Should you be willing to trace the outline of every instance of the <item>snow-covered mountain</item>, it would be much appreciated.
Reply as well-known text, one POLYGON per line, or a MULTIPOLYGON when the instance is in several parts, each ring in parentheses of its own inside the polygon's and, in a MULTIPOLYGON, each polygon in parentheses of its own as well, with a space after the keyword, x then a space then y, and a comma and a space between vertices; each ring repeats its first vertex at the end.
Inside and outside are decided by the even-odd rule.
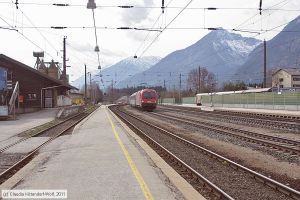
MULTIPOLYGON (((267 50, 267 71, 276 69, 281 68, 299 68, 300 64, 300 36, 299 32, 300 28, 300 16, 299 16, 293 20, 278 34, 274 38, 266 42, 267 50)), ((261 44, 253 50, 244 64, 240 67, 238 69, 234 77, 243 81, 248 82, 258 83, 262 82, 263 78, 263 65, 264 59, 263 55, 264 51, 263 44, 261 44)))
POLYGON ((119 86, 124 85, 135 86, 139 85, 158 86, 163 86, 164 80, 167 88, 179 87, 179 77, 181 73, 182 87, 185 87, 187 75, 189 71, 198 67, 205 67, 216 75, 219 83, 221 83, 232 76, 232 75, 237 69, 237 67, 242 65, 246 60, 249 54, 255 47, 261 43, 261 41, 253 38, 242 37, 241 35, 229 32, 221 28, 217 29, 219 30, 212 31, 194 44, 184 49, 176 51, 168 55, 155 65, 149 69, 130 78, 120 82, 119 86))
MULTIPOLYGON (((161 59, 160 57, 150 56, 147 56, 139 58, 136 59, 132 57, 127 58, 109 67, 102 70, 100 76, 100 70, 99 70, 92 72, 92 79, 93 81, 97 81, 101 88, 107 88, 107 87, 112 85, 112 83, 117 84, 121 81, 131 77, 138 73, 142 72, 148 69, 152 66, 156 64, 161 59)), ((84 85, 84 76, 82 76, 76 80, 71 84, 78 88, 82 88, 84 85)), ((89 78, 87 80, 89 83, 89 78)))

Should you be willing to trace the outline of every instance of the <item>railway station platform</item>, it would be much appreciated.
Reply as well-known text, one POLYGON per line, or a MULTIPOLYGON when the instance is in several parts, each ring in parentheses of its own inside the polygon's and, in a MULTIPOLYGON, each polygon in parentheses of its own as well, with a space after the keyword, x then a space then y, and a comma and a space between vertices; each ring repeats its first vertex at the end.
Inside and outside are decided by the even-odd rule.
POLYGON ((54 109, 45 109, 40 111, 18 115, 16 119, 17 120, 11 120, 5 121, 7 120, 0 121, 0 143, 22 132, 32 128, 46 123, 51 121, 55 119, 58 109, 56 108, 52 108, 54 109))
POLYGON ((263 114, 278 115, 285 115, 296 116, 300 116, 300 111, 284 110, 280 110, 262 109, 244 108, 238 108, 220 107, 215 107, 203 106, 199 106, 192 104, 179 104, 181 105, 175 104, 166 104, 164 105, 178 106, 187 107, 191 107, 198 108, 205 111, 215 111, 213 110, 220 111, 229 111, 236 112, 255 113, 263 114))
POLYGON ((216 107, 215 110, 227 111, 240 112, 258 113, 262 114, 266 114, 283 115, 300 116, 300 111, 282 110, 276 110, 260 109, 256 109, 236 108, 232 108, 216 107))
POLYGON ((28 164, 7 181, 0 186, 1 190, 7 189, 22 190, 67 190, 67 199, 126 199, 134 200, 139 199, 161 199, 165 200, 174 199, 204 199, 201 195, 170 167, 141 139, 136 135, 111 113, 106 106, 101 106, 87 118, 77 125, 71 134, 59 137, 47 146, 28 164))

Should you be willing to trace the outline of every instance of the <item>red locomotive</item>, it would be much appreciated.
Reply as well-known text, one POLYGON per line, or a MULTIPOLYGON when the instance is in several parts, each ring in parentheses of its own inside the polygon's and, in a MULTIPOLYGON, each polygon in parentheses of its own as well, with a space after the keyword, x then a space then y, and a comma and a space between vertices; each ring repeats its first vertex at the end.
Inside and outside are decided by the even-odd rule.
POLYGON ((157 105, 158 101, 158 95, 156 91, 152 89, 144 89, 139 91, 138 91, 133 94, 129 97, 129 102, 131 106, 142 108, 144 110, 151 111, 155 109, 157 105))

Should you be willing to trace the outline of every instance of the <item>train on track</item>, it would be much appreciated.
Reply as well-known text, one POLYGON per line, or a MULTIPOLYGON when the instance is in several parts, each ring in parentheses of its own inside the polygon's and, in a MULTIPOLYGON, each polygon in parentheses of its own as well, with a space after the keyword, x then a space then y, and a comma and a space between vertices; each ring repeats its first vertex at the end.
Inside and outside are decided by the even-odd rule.
POLYGON ((143 89, 132 94, 129 98, 129 103, 131 106, 140 108, 144 110, 151 111, 152 111, 156 108, 158 101, 158 95, 156 91, 152 89, 143 89))
POLYGON ((129 103, 129 97, 127 96, 124 96, 120 97, 120 98, 116 100, 116 104, 119 105, 128 105, 129 103))

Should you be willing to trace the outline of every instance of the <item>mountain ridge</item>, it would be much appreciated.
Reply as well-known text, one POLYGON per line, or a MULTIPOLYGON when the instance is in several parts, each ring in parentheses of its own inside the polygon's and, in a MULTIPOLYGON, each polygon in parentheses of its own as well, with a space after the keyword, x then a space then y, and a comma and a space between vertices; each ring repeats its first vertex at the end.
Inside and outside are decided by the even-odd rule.
MULTIPOLYGON (((116 83, 127 78, 145 70, 149 69, 152 65, 156 64, 161 58, 156 56, 145 56, 145 57, 134 59, 136 58, 130 57, 126 58, 104 69, 100 72, 100 70, 97 70, 92 73, 92 80, 98 82, 98 84, 103 88, 101 89, 106 88, 112 84, 112 81, 116 83)), ((84 76, 82 76, 72 82, 72 85, 77 86, 75 87, 81 88, 84 84, 84 76)))
MULTIPOLYGON (((283 30, 270 40, 266 42, 267 52, 267 71, 273 71, 280 68, 288 68, 299 67, 300 61, 300 36, 299 32, 300 28, 300 16, 299 16, 293 20, 286 25, 283 30)), ((263 44, 260 44, 250 53, 248 58, 244 64, 237 70, 234 76, 241 80, 252 83, 258 83, 262 82, 263 78, 263 59, 264 61, 263 53, 264 51, 263 44)))
MULTIPOLYGON (((130 81, 128 79, 120 82, 116 87, 121 87, 124 85, 136 86, 144 83, 149 86, 163 86, 163 82, 168 84, 170 88, 179 87, 179 77, 182 75, 186 76, 189 71, 198 67, 198 66, 205 67, 210 71, 218 75, 226 73, 229 71, 235 71, 237 66, 239 66, 244 63, 251 50, 255 48, 261 41, 253 38, 242 37, 240 34, 232 33, 220 28, 216 31, 212 31, 202 38, 193 44, 183 49, 174 51, 163 58, 155 65, 149 69, 132 77, 130 81), (243 48, 243 52, 239 50, 243 48), (132 80, 136 80, 133 83, 132 80)), ((219 81, 222 83, 224 79, 219 77, 219 81)))

